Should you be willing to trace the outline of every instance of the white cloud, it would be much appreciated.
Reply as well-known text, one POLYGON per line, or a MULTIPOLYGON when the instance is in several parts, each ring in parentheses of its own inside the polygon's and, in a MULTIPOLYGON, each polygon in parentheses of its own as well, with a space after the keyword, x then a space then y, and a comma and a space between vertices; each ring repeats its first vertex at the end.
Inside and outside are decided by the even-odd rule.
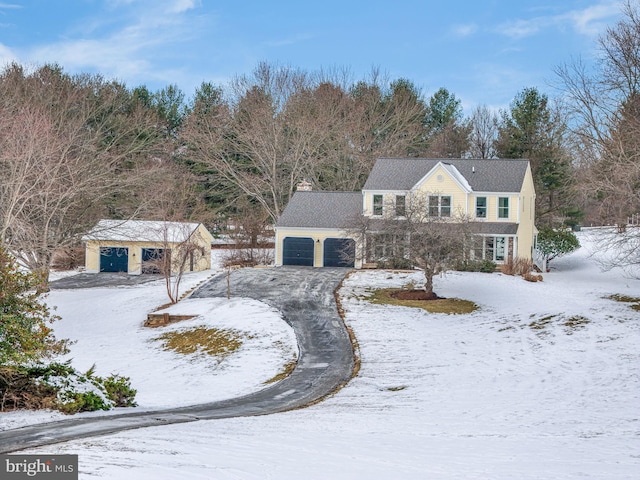
POLYGON ((607 0, 580 10, 573 10, 560 14, 534 17, 529 19, 519 19, 503 23, 494 30, 498 33, 516 39, 535 35, 546 29, 553 28, 561 29, 570 28, 580 34, 592 36, 600 33, 608 22, 620 12, 620 1, 607 0))
POLYGON ((181 13, 196 7, 196 2, 193 0, 175 0, 167 7, 167 13, 181 13))
POLYGON ((18 58, 11 49, 0 43, 0 68, 4 67, 4 66, 13 62, 17 62, 18 58))
POLYGON ((451 30, 455 36, 460 37, 467 37, 474 34, 478 31, 478 25, 474 23, 469 23, 467 24, 458 24, 453 26, 451 30))
POLYGON ((180 72, 175 66, 165 66, 167 57, 178 57, 186 51, 188 43, 198 34, 200 25, 196 19, 191 18, 189 11, 196 7, 194 0, 176 0, 148 3, 142 9, 139 3, 131 3, 127 0, 110 0, 108 7, 113 15, 107 19, 86 19, 82 29, 76 29, 63 40, 49 44, 36 46, 24 52, 25 60, 38 63, 58 62, 70 71, 97 71, 109 78, 115 78, 133 86, 155 80, 164 84, 173 83, 180 72), (118 15, 118 22, 114 21, 114 15, 118 15))
POLYGON ((549 17, 537 17, 529 20, 517 20, 504 23, 497 27, 496 31, 501 34, 516 39, 522 38, 534 35, 544 28, 546 28, 551 22, 549 17))
POLYGON ((602 4, 595 5, 582 10, 578 10, 572 11, 566 14, 566 19, 572 24, 574 29, 579 33, 586 35, 596 35, 600 33, 611 18, 617 16, 620 11, 620 6, 618 2, 610 2, 602 4))

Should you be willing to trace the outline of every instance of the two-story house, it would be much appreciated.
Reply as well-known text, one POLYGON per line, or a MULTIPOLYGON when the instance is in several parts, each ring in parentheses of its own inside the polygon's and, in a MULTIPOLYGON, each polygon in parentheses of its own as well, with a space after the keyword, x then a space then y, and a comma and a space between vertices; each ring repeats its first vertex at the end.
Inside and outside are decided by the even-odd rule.
POLYGON ((464 219, 473 224, 474 240, 468 253, 470 258, 491 260, 499 264, 515 258, 532 259, 535 240, 535 192, 530 166, 528 160, 482 159, 431 159, 384 158, 377 160, 361 192, 296 191, 276 225, 276 265, 341 266, 354 266, 359 269, 363 264, 376 262, 388 255, 387 248, 392 248, 375 235, 361 235, 357 233, 362 220, 403 216, 410 200, 422 199, 427 215, 446 220, 464 219), (344 252, 354 252, 350 257, 344 252))

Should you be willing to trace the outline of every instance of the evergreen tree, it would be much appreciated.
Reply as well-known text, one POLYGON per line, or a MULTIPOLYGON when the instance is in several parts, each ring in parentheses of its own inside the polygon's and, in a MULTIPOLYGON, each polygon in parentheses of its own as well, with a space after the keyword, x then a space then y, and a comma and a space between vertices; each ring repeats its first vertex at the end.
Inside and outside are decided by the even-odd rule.
POLYGON ((56 340, 49 324, 58 319, 41 300, 39 288, 43 281, 38 275, 20 270, 10 254, 0 246, 0 365, 18 365, 32 362, 61 353, 66 353, 66 340, 56 340))
POLYGON ((571 206, 571 165, 570 158, 564 146, 566 126, 557 110, 550 109, 548 97, 534 88, 526 88, 514 97, 509 112, 502 112, 502 119, 498 131, 498 137, 495 146, 499 158, 524 158, 530 161, 536 192, 536 215, 538 223, 553 224, 562 220, 571 206))

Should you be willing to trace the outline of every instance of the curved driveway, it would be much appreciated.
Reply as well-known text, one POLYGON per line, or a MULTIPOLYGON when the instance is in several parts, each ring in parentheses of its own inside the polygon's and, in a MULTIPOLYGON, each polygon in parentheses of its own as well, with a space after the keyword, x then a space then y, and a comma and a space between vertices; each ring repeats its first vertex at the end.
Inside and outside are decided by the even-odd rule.
MULTIPOLYGON (((0 431, 0 454, 34 447, 139 428, 200 420, 271 414, 309 405, 334 392, 351 378, 354 362, 353 351, 346 328, 338 314, 333 292, 349 270, 337 268, 278 267, 274 268, 236 270, 231 273, 230 280, 231 295, 258 299, 280 310, 284 318, 294 329, 299 348, 298 365, 289 377, 267 388, 246 396, 215 402, 179 408, 148 411, 139 411, 95 417, 76 418, 15 429, 0 431)), ((219 274, 194 292, 192 297, 218 297, 227 295, 227 278, 219 274)))

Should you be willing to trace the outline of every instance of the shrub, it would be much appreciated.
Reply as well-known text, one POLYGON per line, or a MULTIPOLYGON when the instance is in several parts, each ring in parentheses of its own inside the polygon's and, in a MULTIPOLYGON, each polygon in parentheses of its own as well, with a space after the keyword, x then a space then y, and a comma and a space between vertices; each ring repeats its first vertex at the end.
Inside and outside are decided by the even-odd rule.
POLYGON ((113 375, 104 379, 94 375, 93 367, 84 374, 79 373, 67 363, 52 363, 47 365, 41 364, 28 367, 5 367, 0 370, 0 394, 2 399, 1 410, 53 408, 68 414, 84 411, 106 410, 120 406, 136 406, 134 400, 136 392, 129 384, 129 378, 113 375))
POLYGON ((134 401, 137 390, 131 388, 129 377, 124 377, 117 375, 112 375, 103 380, 103 384, 108 398, 113 402, 115 407, 134 407, 138 404, 134 401))
POLYGON ((236 266, 251 267, 259 265, 271 265, 273 262, 273 249, 263 248, 235 248, 226 251, 222 258, 222 263, 224 267, 236 266))
POLYGON ((519 258, 515 259, 511 259, 504 264, 500 266, 500 269, 503 274, 510 275, 524 275, 530 273, 533 269, 533 261, 519 258))
POLYGON ((412 262, 408 259, 401 257, 393 257, 385 260, 381 260, 377 262, 378 268, 385 269, 397 269, 406 270, 412 268, 412 262))
POLYGON ((529 273, 525 273, 527 274, 522 275, 525 280, 530 282, 534 282, 543 281, 543 279, 542 275, 529 273))
POLYGON ((14 259, 7 251, 0 247, 0 365, 17 365, 40 361, 40 359, 67 352, 67 341, 56 339, 49 325, 60 318, 51 313, 50 309, 42 300, 41 296, 44 280, 42 276, 26 272, 19 268, 14 259))
POLYGON ((574 251, 580 247, 579 241, 574 233, 568 230, 562 229, 557 230, 550 227, 541 227, 537 239, 537 249, 544 255, 547 260, 547 264, 555 258, 565 255, 574 251))
POLYGON ((52 269, 62 271, 73 270, 85 265, 85 248, 82 246, 73 246, 54 252, 52 263, 52 269))
POLYGON ((487 260, 472 260, 467 259, 458 261, 453 268, 458 271, 472 272, 476 272, 491 273, 495 272, 497 265, 493 261, 487 260))

